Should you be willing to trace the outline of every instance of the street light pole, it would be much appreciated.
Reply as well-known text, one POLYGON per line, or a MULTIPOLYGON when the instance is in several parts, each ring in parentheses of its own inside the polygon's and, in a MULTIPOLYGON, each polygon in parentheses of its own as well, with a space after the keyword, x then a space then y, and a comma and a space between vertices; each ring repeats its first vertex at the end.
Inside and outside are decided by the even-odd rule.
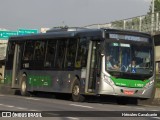
POLYGON ((154 29, 154 13, 155 5, 154 4, 155 0, 152 0, 152 8, 151 15, 152 13, 151 18, 151 34, 153 34, 153 29, 154 31, 153 27, 154 29))

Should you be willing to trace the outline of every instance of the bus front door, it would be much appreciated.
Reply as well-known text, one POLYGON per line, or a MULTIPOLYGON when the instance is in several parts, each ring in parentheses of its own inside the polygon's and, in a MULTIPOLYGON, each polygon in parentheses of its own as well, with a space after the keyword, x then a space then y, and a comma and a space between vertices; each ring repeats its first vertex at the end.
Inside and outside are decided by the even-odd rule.
POLYGON ((18 78, 18 74, 20 69, 21 61, 21 55, 22 53, 20 44, 16 44, 15 47, 14 55, 13 59, 13 63, 12 76, 12 86, 10 87, 15 88, 19 88, 20 84, 20 82, 18 78))
POLYGON ((97 80, 99 76, 98 75, 98 61, 99 61, 98 59, 100 58, 97 53, 99 53, 96 51, 100 48, 99 47, 98 41, 91 41, 89 45, 89 52, 88 56, 87 69, 87 77, 86 82, 87 80, 86 87, 86 92, 89 93, 96 93, 97 89, 97 80))

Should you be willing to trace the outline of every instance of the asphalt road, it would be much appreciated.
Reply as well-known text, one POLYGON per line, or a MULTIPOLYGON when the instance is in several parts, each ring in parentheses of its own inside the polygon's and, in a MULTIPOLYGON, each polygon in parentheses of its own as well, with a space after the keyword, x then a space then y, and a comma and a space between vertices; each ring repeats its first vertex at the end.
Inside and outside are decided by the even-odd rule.
MULTIPOLYGON (((26 97, 15 95, 8 95, 0 94, 0 110, 3 112, 17 112, 18 110, 20 116, 26 114, 31 116, 30 113, 37 113, 37 116, 42 116, 42 118, 26 118, 16 117, 16 114, 12 115, 15 116, 11 118, 7 117, 5 119, 18 120, 30 119, 37 120, 89 120, 107 120, 105 119, 114 120, 123 120, 127 119, 126 120, 130 119, 130 120, 134 119, 141 120, 152 120, 150 119, 156 120, 160 120, 160 117, 155 116, 147 117, 138 117, 135 115, 142 115, 147 113, 152 114, 157 113, 158 110, 158 115, 160 115, 160 107, 158 106, 152 106, 132 105, 117 105, 117 104, 113 102, 107 103, 109 102, 90 101, 90 100, 83 102, 72 102, 71 100, 67 99, 46 98, 44 97, 26 97), (128 114, 133 116, 131 117, 122 117, 122 115, 126 115, 128 114)), ((4 118, 1 117, 0 119, 4 119, 4 118)))

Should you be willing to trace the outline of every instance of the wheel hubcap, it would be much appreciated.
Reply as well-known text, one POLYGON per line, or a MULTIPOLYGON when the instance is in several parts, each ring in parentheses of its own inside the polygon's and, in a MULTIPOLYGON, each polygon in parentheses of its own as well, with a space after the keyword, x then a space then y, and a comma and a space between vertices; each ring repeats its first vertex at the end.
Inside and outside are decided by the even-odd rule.
POLYGON ((25 82, 22 82, 22 91, 24 92, 26 90, 26 86, 25 82))
POLYGON ((74 95, 78 95, 79 93, 79 86, 77 84, 75 87, 74 85, 73 93, 74 95))

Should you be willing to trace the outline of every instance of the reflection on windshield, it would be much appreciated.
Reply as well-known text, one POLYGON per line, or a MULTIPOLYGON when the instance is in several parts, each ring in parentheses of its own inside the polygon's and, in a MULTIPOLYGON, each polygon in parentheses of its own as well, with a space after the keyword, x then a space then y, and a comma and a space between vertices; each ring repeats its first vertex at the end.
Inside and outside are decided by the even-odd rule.
POLYGON ((136 44, 132 44, 116 43, 106 43, 106 47, 105 45, 106 51, 106 70, 109 71, 118 71, 126 73, 150 74, 151 74, 153 69, 152 52, 152 47, 150 46, 144 46, 136 44))

